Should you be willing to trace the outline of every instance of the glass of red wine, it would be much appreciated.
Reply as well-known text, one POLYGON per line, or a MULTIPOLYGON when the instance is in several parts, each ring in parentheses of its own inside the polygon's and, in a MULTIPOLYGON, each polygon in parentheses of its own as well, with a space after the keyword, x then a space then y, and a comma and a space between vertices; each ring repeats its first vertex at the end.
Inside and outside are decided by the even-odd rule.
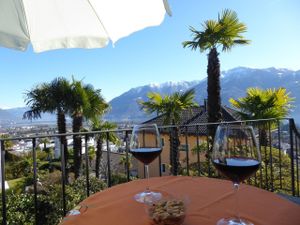
MULTIPOLYGON (((143 124, 134 126, 131 137, 130 144, 130 151, 134 157, 145 165, 145 171, 146 179, 149 180, 149 164, 157 158, 160 154, 162 150, 162 146, 159 132, 158 128, 156 124, 143 124)), ((134 197, 136 201, 148 204, 160 200, 162 195, 158 192, 150 191, 148 186, 145 191, 137 194, 134 197)))
POLYGON ((243 181, 248 178, 252 175, 259 169, 261 162, 261 157, 258 145, 255 136, 254 131, 252 126, 242 125, 222 124, 218 126, 216 133, 213 146, 212 159, 213 164, 220 174, 230 179, 233 183, 235 194, 236 202, 235 209, 236 213, 235 217, 229 218, 223 218, 218 221, 216 225, 253 225, 253 223, 239 216, 238 195, 239 184, 243 181))

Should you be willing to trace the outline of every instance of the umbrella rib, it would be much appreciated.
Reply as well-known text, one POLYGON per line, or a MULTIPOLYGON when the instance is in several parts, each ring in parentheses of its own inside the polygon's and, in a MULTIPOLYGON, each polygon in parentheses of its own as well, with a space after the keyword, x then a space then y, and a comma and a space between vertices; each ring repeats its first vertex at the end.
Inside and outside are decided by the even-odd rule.
POLYGON ((168 0, 163 0, 163 3, 166 11, 169 16, 172 16, 172 12, 170 7, 168 3, 168 0))
POLYGON ((24 15, 25 19, 25 24, 27 32, 27 33, 29 40, 31 40, 29 28, 27 21, 27 17, 23 1, 20 1, 20 5, 24 15))
POLYGON ((102 26, 108 38, 110 39, 110 37, 107 31, 100 18, 99 17, 99 16, 92 5, 89 0, 87 0, 88 3, 92 9, 96 16, 99 22, 102 26))

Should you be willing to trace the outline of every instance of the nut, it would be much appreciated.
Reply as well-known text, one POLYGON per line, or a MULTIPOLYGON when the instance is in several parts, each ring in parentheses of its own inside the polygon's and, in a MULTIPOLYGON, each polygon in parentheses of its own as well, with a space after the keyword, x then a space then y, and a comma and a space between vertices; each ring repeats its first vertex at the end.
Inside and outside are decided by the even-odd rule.
POLYGON ((180 200, 163 200, 150 206, 149 211, 149 215, 155 225, 178 225, 183 223, 185 216, 185 209, 184 202, 180 200))

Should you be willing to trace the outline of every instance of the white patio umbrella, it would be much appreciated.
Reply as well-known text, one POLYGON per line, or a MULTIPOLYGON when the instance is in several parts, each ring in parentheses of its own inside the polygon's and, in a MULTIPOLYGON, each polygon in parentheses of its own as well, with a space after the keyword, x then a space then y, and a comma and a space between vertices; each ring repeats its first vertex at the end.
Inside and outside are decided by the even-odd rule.
POLYGON ((31 43, 35 52, 40 52, 54 49, 67 48, 99 48, 104 47, 108 44, 110 40, 114 43, 121 38, 129 35, 134 32, 150 26, 155 26, 161 24, 164 18, 166 10, 171 14, 166 0, 0 0, 0 46, 25 51, 29 43, 31 43))

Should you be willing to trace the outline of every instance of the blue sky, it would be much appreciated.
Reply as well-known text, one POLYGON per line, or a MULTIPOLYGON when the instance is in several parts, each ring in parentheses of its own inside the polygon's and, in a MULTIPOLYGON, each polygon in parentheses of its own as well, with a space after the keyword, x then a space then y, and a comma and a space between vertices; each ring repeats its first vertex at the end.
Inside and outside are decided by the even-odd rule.
POLYGON ((300 70, 300 0, 212 0, 208 1, 202 0, 168 0, 173 12, 173 17, 166 17, 161 26, 144 29, 118 41, 115 47, 110 46, 106 48, 89 50, 81 49, 56 50, 37 54, 33 52, 31 48, 24 52, 17 51, 0 47, 0 108, 7 108, 24 106, 24 92, 31 89, 35 85, 42 82, 47 82, 58 76, 63 76, 71 79, 72 75, 77 79, 83 79, 84 82, 93 84, 95 88, 101 89, 104 97, 108 101, 133 87, 154 83, 160 83, 168 81, 197 80, 205 78, 207 61, 206 53, 193 52, 188 49, 183 49, 181 43, 191 38, 188 27, 192 26, 201 30, 201 23, 208 19, 216 19, 218 14, 223 9, 228 8, 236 11, 240 20, 248 25, 248 32, 244 35, 251 40, 251 45, 233 48, 230 53, 220 53, 221 70, 227 70, 239 66, 258 68, 276 67, 300 70))

